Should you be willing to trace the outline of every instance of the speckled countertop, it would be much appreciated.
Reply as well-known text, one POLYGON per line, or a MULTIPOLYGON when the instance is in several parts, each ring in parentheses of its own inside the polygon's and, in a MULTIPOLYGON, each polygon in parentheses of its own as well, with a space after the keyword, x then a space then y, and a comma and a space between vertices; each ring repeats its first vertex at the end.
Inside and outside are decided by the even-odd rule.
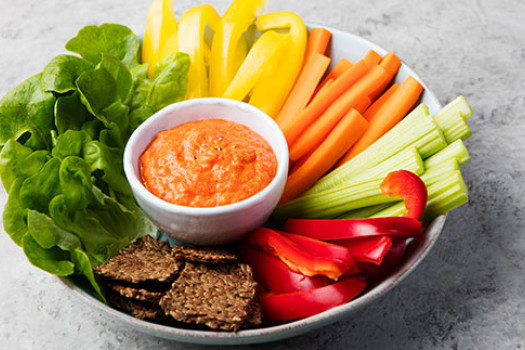
MULTIPOLYGON (((467 141, 472 160, 464 166, 463 173, 470 190, 470 203, 451 213, 441 236, 431 252, 415 271, 390 293, 375 303, 359 311, 351 318, 302 336, 278 343, 246 348, 300 349, 524 349, 525 342, 525 132, 525 2, 516 0, 414 1, 337 1, 269 0, 268 10, 293 10, 307 22, 324 24, 362 36, 397 54, 418 73, 444 104, 461 93, 472 104, 475 114, 469 121, 474 135, 467 141)), ((120 325, 76 299, 53 277, 31 266, 21 251, 4 232, 0 234, 0 349, 176 349, 200 347, 145 336, 120 325)), ((84 25, 111 22, 124 24, 142 34, 149 0, 109 1, 20 0, 14 1, 0 0, 0 96, 24 79, 40 71, 51 58, 63 51, 63 45, 84 25)), ((174 3, 177 13, 203 1, 184 0, 174 3)), ((230 0, 210 1, 222 13, 230 0)), ((6 195, 3 187, 0 192, 0 206, 5 205, 6 195)))

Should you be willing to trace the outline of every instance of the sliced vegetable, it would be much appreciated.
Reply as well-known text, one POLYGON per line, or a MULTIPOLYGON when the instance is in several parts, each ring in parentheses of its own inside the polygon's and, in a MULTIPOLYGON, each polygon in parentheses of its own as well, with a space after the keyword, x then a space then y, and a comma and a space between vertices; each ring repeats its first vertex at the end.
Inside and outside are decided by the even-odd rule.
POLYGON ((304 131, 304 133, 298 137, 296 141, 289 145, 290 149, 290 159, 294 161, 297 160, 309 151, 322 143, 328 136, 337 124, 342 120, 345 115, 354 114, 358 120, 360 120, 359 126, 362 126, 356 129, 355 132, 350 133, 348 144, 347 142, 348 147, 352 146, 364 133, 368 127, 368 122, 362 117, 361 113, 367 108, 370 103, 370 99, 366 96, 355 101, 350 110, 345 109, 348 106, 339 105, 337 106, 344 108, 340 110, 333 109, 324 113, 304 131), (358 134, 357 138, 353 137, 358 134), (351 111, 355 109, 355 113, 351 111))
POLYGON ((325 311, 342 304, 356 297, 366 287, 366 283, 362 277, 356 276, 344 280, 327 286, 305 291, 290 293, 271 295, 261 297, 260 302, 262 311, 267 321, 279 321, 295 319, 311 316, 325 311))
POLYGON ((274 31, 267 31, 254 43, 247 56, 238 70, 222 97, 242 101, 248 94, 256 84, 272 60, 285 48, 289 46, 290 36, 287 34, 280 34, 274 31))
POLYGON ((385 103, 395 91, 399 86, 398 84, 394 83, 393 83, 388 90, 385 91, 380 97, 376 99, 372 105, 367 109, 363 115, 364 118, 369 121, 372 119, 377 112, 385 103))
POLYGON ((349 250, 342 246, 333 244, 312 238, 301 235, 283 232, 280 233, 296 243, 302 247, 310 253, 315 256, 320 256, 329 257, 334 259, 338 259, 344 262, 351 267, 349 271, 353 272, 357 271, 354 260, 350 254, 349 250))
POLYGON ((415 78, 409 77, 392 93, 390 97, 370 120, 370 125, 364 134, 347 153, 339 163, 343 164, 357 155, 367 148, 397 124, 412 108, 419 98, 423 90, 422 86, 415 78))
MULTIPOLYGON (((448 173, 447 175, 443 176, 443 180, 438 181, 427 187, 428 197, 427 206, 423 215, 423 220, 426 222, 432 219, 464 204, 468 201, 468 189, 461 175, 460 171, 456 170, 448 173)), ((387 217, 404 215, 403 214, 406 210, 402 202, 393 205, 372 215, 372 217, 387 217)))
POLYGON ((348 265, 338 259, 328 258, 321 256, 315 256, 291 240, 275 231, 267 228, 260 227, 251 232, 248 237, 248 243, 262 249, 267 253, 276 256, 295 272, 299 272, 307 276, 323 275, 331 279, 336 280, 347 272, 351 272, 348 265))
POLYGON ((422 103, 393 128, 382 137, 365 150, 351 160, 322 178, 309 190, 304 195, 311 194, 336 187, 344 183, 349 178, 376 165, 402 150, 410 146, 416 146, 422 158, 426 158, 431 155, 436 153, 445 148, 447 144, 440 129, 428 112, 428 108, 422 103))
MULTIPOLYGON (((321 137, 327 135, 326 130, 330 130, 350 109, 355 108, 358 112, 363 113, 370 103, 369 95, 371 91, 377 87, 377 85, 388 79, 384 69, 376 65, 365 75, 360 79, 330 105, 308 128, 315 131, 321 137)), ((288 136, 287 140, 289 144, 294 144, 295 140, 288 136)), ((302 135, 295 139, 297 140, 305 135, 302 135)))
POLYGON ((265 5, 265 0, 234 0, 221 18, 217 26, 214 34, 211 48, 210 65, 210 95, 218 97, 223 95, 236 73, 236 50, 243 35, 265 5))
POLYGON ((307 65, 309 61, 315 54, 319 54, 324 55, 326 51, 331 38, 331 32, 325 28, 319 27, 315 27, 310 30, 308 37, 307 44, 304 56, 304 62, 303 69, 307 65))
POLYGON ((320 91, 305 109, 291 120, 286 123, 281 123, 279 124, 289 144, 292 144, 311 123, 317 118, 336 100, 351 86, 365 74, 368 70, 363 60, 361 60, 354 65, 347 71, 333 82, 329 87, 320 91))
POLYGON ((328 81, 337 79, 338 78, 345 72, 352 67, 353 64, 345 58, 342 58, 333 69, 329 72, 316 89, 315 93, 314 95, 318 93, 326 84, 328 81))
POLYGON ((438 166, 448 160, 452 159, 456 159, 459 165, 466 163, 470 158, 468 151, 465 145, 462 140, 457 140, 445 147, 444 149, 428 158, 424 161, 424 165, 426 169, 438 166))
POLYGON ((330 62, 330 58, 318 53, 314 53, 304 67, 282 108, 276 118, 276 123, 286 123, 286 120, 289 120, 304 109, 310 100, 319 82, 326 71, 330 62))
POLYGON ((334 218, 348 211, 373 205, 396 202, 395 198, 384 196, 379 189, 380 184, 383 180, 364 180, 360 182, 347 184, 328 190, 311 194, 305 194, 295 199, 277 206, 273 213, 274 217, 278 220, 289 218, 289 217, 298 218, 321 219, 334 218))
POLYGON ((249 103, 259 108, 273 118, 275 118, 292 88, 302 67, 307 40, 307 30, 301 18, 294 13, 285 11, 261 15, 257 19, 257 28, 261 31, 287 29, 291 38, 291 42, 288 48, 282 51, 279 60, 274 60, 258 82, 254 88, 250 98, 249 103))
POLYGON ((212 31, 216 30, 220 17, 211 5, 207 4, 195 7, 187 11, 181 16, 178 31, 178 36, 179 50, 186 53, 190 56, 191 64, 188 73, 188 86, 186 95, 186 99, 205 97, 209 96, 208 64, 210 59, 210 48, 205 41, 205 36, 206 26, 209 26, 212 31))
POLYGON ((146 27, 142 45, 142 63, 149 63, 148 70, 148 76, 152 78, 157 63, 170 54, 178 51, 178 24, 172 6, 172 0, 154 0, 150 6, 146 22, 146 27))
POLYGON ((317 220, 295 219, 288 219, 283 228, 287 232, 299 234, 320 240, 329 240, 327 241, 355 238, 374 236, 411 237, 417 236, 421 233, 422 225, 418 220, 406 217, 384 217, 386 218, 363 219, 337 220, 317 220))
POLYGON ((384 195, 395 197, 402 198, 404 202, 407 211, 403 216, 419 220, 426 206, 428 194, 425 184, 418 176, 411 172, 404 170, 398 170, 388 174, 380 186, 381 190, 384 195))
POLYGON ((399 267, 403 260, 405 254, 406 246, 406 239, 393 239, 391 248, 384 257, 382 262, 379 266, 375 264, 364 262, 359 262, 358 264, 363 276, 365 276, 368 283, 374 283, 389 275, 399 267))
POLYGON ((344 153, 359 137, 365 130, 367 126, 366 120, 356 111, 352 109, 336 126, 329 134, 327 138, 317 147, 316 139, 312 140, 313 145, 305 146, 305 151, 313 150, 313 153, 295 170, 289 176, 282 196, 280 202, 284 203, 295 198, 305 191, 311 186, 325 173, 329 170, 344 153))
POLYGON ((381 56, 375 51, 373 50, 369 50, 363 59, 369 70, 373 68, 374 66, 378 65, 381 60, 381 56))
POLYGON ((392 239, 387 236, 374 236, 370 237, 365 237, 331 241, 333 243, 347 248, 351 256, 355 262, 366 262, 379 265, 383 262, 383 259, 390 249, 392 245, 392 239))
POLYGON ((249 264, 252 268, 256 279, 262 286, 266 290, 273 294, 310 290, 324 286, 328 284, 328 279, 324 276, 307 276, 293 271, 279 259, 247 244, 241 244, 238 250, 241 260, 249 264))

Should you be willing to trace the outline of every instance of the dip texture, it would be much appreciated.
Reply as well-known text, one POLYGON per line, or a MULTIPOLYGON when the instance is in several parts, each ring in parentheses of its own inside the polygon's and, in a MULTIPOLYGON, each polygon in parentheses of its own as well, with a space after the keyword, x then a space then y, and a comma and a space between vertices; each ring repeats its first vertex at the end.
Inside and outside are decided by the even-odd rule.
POLYGON ((220 119, 207 119, 188 123, 159 132, 155 138, 140 157, 141 174, 144 185, 151 193, 168 202, 179 205, 193 207, 213 207, 236 203, 259 192, 267 186, 275 176, 277 169, 276 157, 270 145, 258 134, 242 124, 220 119))

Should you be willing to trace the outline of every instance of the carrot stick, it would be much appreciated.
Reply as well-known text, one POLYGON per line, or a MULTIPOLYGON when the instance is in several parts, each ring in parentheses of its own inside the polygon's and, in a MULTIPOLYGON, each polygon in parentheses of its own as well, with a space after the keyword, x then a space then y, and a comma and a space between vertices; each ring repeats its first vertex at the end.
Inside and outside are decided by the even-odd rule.
POLYGON ((397 72, 401 64, 401 62, 397 56, 393 53, 389 52, 382 58, 379 64, 381 66, 391 73, 393 77, 397 72))
POLYGON ((370 69, 376 65, 379 64, 382 58, 381 57, 378 53, 373 50, 369 50, 363 59, 367 65, 369 69, 370 69))
POLYGON ((372 118, 374 114, 378 111, 394 92, 398 87, 399 85, 395 83, 386 91, 364 112, 363 116, 368 122, 372 118))
POLYGON ((276 118, 277 123, 293 118, 298 113, 304 109, 310 100, 319 82, 325 73, 330 63, 330 58, 318 53, 314 53, 304 67, 296 81, 282 108, 276 118))
POLYGON ((289 176, 298 169, 302 166, 315 150, 316 149, 313 149, 303 156, 296 162, 294 162, 292 167, 289 171, 288 177, 289 176))
MULTIPOLYGON (((390 80, 395 76, 401 64, 401 62, 398 57, 394 54, 390 52, 384 56, 381 60, 379 64, 382 67, 390 74, 391 78, 390 80)), ((388 83, 386 85, 378 86, 377 89, 370 94, 370 98, 374 101, 382 94, 388 83)))
POLYGON ((313 55, 314 53, 325 54, 327 48, 331 37, 331 32, 324 28, 318 27, 311 29, 308 37, 306 50, 305 53, 303 67, 305 66, 308 61, 313 55))
POLYGON ((334 79, 325 79, 324 81, 324 85, 320 90, 319 88, 315 91, 310 100, 309 103, 314 100, 319 93, 326 93, 326 90, 329 86, 331 86, 334 81, 334 79), (324 90, 325 92, 323 92, 324 90))
POLYGON ((360 60, 342 75, 338 78, 328 87, 319 92, 306 108, 292 119, 286 123, 278 123, 286 138, 289 145, 293 143, 302 132, 338 98, 351 86, 367 73, 368 70, 366 65, 363 60, 360 60))
POLYGON ((321 83, 316 90, 315 94, 314 95, 318 93, 325 85, 330 79, 334 80, 338 78, 339 77, 350 68, 352 67, 352 63, 345 58, 342 58, 337 64, 322 81, 321 83))
POLYGON ((345 155, 338 164, 343 164, 361 152, 391 129, 408 113, 418 100, 423 90, 422 85, 410 75, 396 90, 377 112, 369 122, 369 127, 363 135, 345 155))
POLYGON ((362 98, 356 97, 354 101, 349 107, 346 105, 338 105, 342 107, 342 110, 329 109, 307 128, 303 134, 289 147, 289 158, 293 161, 297 161, 311 150, 316 149, 330 133, 334 127, 344 116, 351 107, 361 114, 367 108, 370 103, 370 99, 366 96, 362 96, 362 98))
POLYGON ((284 203, 297 197, 309 188, 325 173, 332 167, 335 163, 364 132, 366 130, 368 123, 356 110, 352 109, 340 121, 325 140, 306 160, 302 165, 293 172, 288 178, 284 192, 279 203, 284 203))

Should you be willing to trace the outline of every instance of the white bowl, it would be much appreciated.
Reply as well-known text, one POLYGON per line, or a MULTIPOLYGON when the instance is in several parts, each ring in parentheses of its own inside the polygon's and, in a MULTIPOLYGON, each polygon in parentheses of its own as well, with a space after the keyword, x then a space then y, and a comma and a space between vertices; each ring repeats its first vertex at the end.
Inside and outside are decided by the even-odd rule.
POLYGON ((176 103, 166 107, 156 113, 134 131, 127 144, 124 153, 124 170, 138 204, 158 228, 171 237, 181 242, 199 245, 214 245, 231 243, 241 238, 243 234, 262 224, 266 221, 277 204, 284 189, 288 170, 288 150, 285 138, 277 124, 270 117, 260 110, 246 103, 220 98, 200 98, 176 103), (140 179, 139 157, 159 132, 187 122, 212 118, 218 118, 244 124, 267 140, 275 153, 278 165, 275 177, 263 190, 244 200, 232 204, 214 207, 200 208, 177 205, 164 201, 147 190, 140 179))

